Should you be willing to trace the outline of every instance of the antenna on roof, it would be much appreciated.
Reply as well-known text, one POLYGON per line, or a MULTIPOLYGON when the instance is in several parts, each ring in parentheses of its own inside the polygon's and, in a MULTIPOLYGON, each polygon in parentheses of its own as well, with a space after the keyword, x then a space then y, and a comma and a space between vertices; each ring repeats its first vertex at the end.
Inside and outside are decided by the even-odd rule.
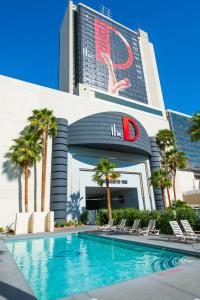
POLYGON ((110 18, 112 18, 111 10, 108 8, 107 8, 103 5, 101 5, 100 12, 104 15, 110 18))

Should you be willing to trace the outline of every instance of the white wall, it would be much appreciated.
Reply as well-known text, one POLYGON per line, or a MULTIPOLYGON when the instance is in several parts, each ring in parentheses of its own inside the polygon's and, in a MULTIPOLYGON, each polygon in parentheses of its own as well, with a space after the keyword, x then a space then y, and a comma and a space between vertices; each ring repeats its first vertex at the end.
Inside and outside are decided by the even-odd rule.
MULTIPOLYGON (((189 191, 193 190, 196 188, 195 185, 194 173, 193 172, 183 171, 177 171, 176 184, 176 189, 177 199, 179 200, 183 200, 183 193, 189 191)), ((173 189, 171 187, 170 191, 171 199, 174 199, 173 189)))
POLYGON ((160 82, 157 66, 154 50, 153 44, 149 42, 148 35, 147 33, 141 30, 139 30, 139 34, 140 38, 139 40, 140 44, 141 55, 144 72, 145 81, 146 85, 148 99, 149 101, 148 103, 153 106, 162 109, 164 109, 164 104, 162 92, 160 82))
MULTIPOLYGON (((97 150, 93 150, 75 147, 70 147, 68 157, 68 200, 70 200, 72 194, 75 199, 77 194, 77 200, 79 204, 80 211, 86 206, 86 202, 85 187, 99 187, 92 179, 93 172, 91 172, 96 165, 100 158, 107 157, 118 164, 116 169, 121 175, 120 179, 129 181, 127 184, 111 184, 110 187, 117 187, 124 188, 135 187, 138 191, 139 207, 141 210, 146 209, 150 210, 155 208, 155 204, 153 192, 152 188, 148 189, 148 179, 150 175, 149 165, 148 158, 144 156, 119 153, 110 151, 97 150), (144 197, 145 205, 144 207, 143 198, 144 197)), ((68 215, 69 219, 72 216, 68 215)))
POLYGON ((74 45, 73 41, 74 37, 73 38, 74 32, 74 20, 73 5, 72 1, 69 1, 68 9, 67 10, 64 17, 60 31, 60 55, 59 76, 59 89, 62 91, 73 93, 73 70, 74 48, 73 50, 74 45))
MULTIPOLYGON (((80 97, 44 87, 32 84, 0 75, 0 126, 1 130, 0 149, 0 226, 4 226, 10 223, 14 220, 14 215, 18 208, 18 185, 17 180, 10 182, 7 180, 6 175, 2 173, 3 164, 6 160, 4 156, 11 145, 14 138, 17 138, 19 133, 27 124, 27 119, 31 114, 33 109, 38 109, 46 107, 53 110, 56 117, 66 118, 70 124, 79 119, 95 113, 110 111, 120 111, 131 115, 141 122, 150 136, 155 135, 160 128, 169 128, 168 121, 164 118, 112 103, 91 97, 80 97)), ((50 187, 51 150, 51 143, 49 140, 49 147, 47 167, 47 179, 46 194, 47 202, 49 201, 50 187)), ((31 170, 30 182, 29 186, 30 190, 29 199, 30 197, 30 209, 33 209, 34 188, 33 187, 33 170, 31 170)), ((38 163, 38 183, 37 198, 40 202, 41 165, 38 163)), ((22 190, 24 190, 24 185, 22 181, 22 190)), ((49 203, 46 204, 48 209, 49 203)), ((40 203, 37 204, 40 208, 40 203)))

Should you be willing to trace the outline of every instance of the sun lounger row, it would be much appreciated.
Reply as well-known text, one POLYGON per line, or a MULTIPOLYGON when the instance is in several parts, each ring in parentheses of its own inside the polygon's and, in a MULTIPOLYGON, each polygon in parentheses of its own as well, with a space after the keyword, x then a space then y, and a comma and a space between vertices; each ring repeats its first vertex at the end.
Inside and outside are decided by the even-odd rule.
POLYGON ((99 227, 99 231, 100 230, 107 232, 120 232, 125 233, 140 234, 147 235, 151 233, 152 234, 159 234, 159 230, 158 230, 155 228, 156 224, 156 220, 150 220, 148 226, 145 228, 141 228, 139 227, 140 223, 140 219, 135 219, 133 223, 132 227, 126 227, 126 219, 122 219, 120 223, 120 224, 114 226, 114 219, 112 219, 107 223, 109 224, 99 227))
POLYGON ((190 241, 200 241, 200 232, 198 231, 194 231, 191 226, 187 220, 181 220, 180 222, 182 226, 184 231, 183 232, 177 221, 170 221, 169 223, 172 229, 173 233, 173 238, 177 240, 180 240, 185 242, 189 240, 190 241))

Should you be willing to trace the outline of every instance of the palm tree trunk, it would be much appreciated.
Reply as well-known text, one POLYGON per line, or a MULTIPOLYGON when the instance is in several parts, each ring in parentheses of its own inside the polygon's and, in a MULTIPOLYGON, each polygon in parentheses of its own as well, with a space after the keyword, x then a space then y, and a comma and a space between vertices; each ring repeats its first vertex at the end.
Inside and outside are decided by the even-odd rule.
MULTIPOLYGON (((166 151, 165 148, 163 152, 164 167, 166 175, 167 179, 168 177, 168 169, 166 155, 166 151)), ((167 189, 168 200, 169 202, 169 206, 171 206, 171 200, 169 188, 167 186, 166 190, 167 189)))
POLYGON ((165 195, 164 189, 165 188, 161 187, 162 196, 164 207, 165 211, 166 209, 165 195))
POLYGON ((45 209, 45 191, 46 175, 46 168, 47 152, 47 145, 48 133, 46 132, 44 132, 43 138, 42 155, 42 178, 41 195, 41 211, 43 212, 45 209))
POLYGON ((106 188, 107 200, 107 204, 108 210, 109 220, 113 219, 112 218, 112 213, 111 204, 110 189, 109 184, 109 180, 110 179, 106 178, 106 188))
POLYGON ((174 201, 176 201, 176 169, 174 169, 173 183, 173 187, 174 197, 174 201))
POLYGON ((28 212, 28 163, 26 163, 24 168, 25 184, 25 212, 28 212))
POLYGON ((170 207, 172 205, 171 200, 169 188, 167 186, 166 190, 167 188, 167 192, 169 204, 170 207))
POLYGON ((34 164, 34 212, 37 212, 38 208, 37 210, 37 166, 35 161, 34 164))

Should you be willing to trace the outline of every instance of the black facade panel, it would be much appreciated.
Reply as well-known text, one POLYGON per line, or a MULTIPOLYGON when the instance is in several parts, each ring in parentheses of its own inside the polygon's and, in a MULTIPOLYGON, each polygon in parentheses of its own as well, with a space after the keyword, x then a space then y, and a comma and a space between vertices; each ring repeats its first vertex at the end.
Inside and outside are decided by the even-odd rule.
MULTIPOLYGON (((63 172, 52 172, 51 175, 52 184, 54 184, 53 180, 54 181, 59 180, 60 179, 65 181, 66 179, 66 174, 63 172)), ((67 174, 67 169, 66 172, 67 174)))
POLYGON ((66 194, 59 194, 59 196, 58 198, 58 194, 51 194, 51 203, 53 203, 66 202, 67 204, 67 198, 66 194))
MULTIPOLYGON (((151 169, 152 172, 159 169, 161 166, 160 160, 159 149, 156 142, 156 138, 154 137, 150 137, 150 140, 152 148, 152 155, 150 159, 150 163, 151 169)), ((164 207, 163 203, 162 198, 161 190, 159 189, 154 189, 154 197, 155 199, 156 209, 163 211, 164 207)))
POLYGON ((53 141, 52 150, 52 155, 51 178, 51 208, 54 212, 55 221, 59 222, 62 220, 66 219, 67 211, 66 213, 67 201, 67 169, 68 161, 67 163, 68 155, 68 139, 67 141, 68 135, 68 123, 66 119, 57 118, 58 127, 57 136, 53 141))
MULTIPOLYGON (((151 146, 149 138, 144 128, 141 123, 134 119, 134 117, 120 112, 104 112, 106 113, 101 113, 90 116, 77 121, 70 125, 68 134, 69 138, 68 141, 69 145, 73 145, 93 148, 117 151, 121 151, 125 153, 130 153, 151 155, 151 146), (125 141, 123 134, 123 127, 122 118, 127 117, 133 119, 137 123, 139 130, 139 138, 135 141, 125 141), (114 126, 117 131, 121 133, 121 137, 112 135, 112 126, 114 126)), ((135 130, 133 126, 130 126, 131 132, 131 136, 135 136, 135 130)))
POLYGON ((54 172, 59 171, 59 172, 63 171, 67 171, 67 161, 65 165, 61 164, 56 164, 56 159, 53 160, 52 168, 52 172, 54 172))

